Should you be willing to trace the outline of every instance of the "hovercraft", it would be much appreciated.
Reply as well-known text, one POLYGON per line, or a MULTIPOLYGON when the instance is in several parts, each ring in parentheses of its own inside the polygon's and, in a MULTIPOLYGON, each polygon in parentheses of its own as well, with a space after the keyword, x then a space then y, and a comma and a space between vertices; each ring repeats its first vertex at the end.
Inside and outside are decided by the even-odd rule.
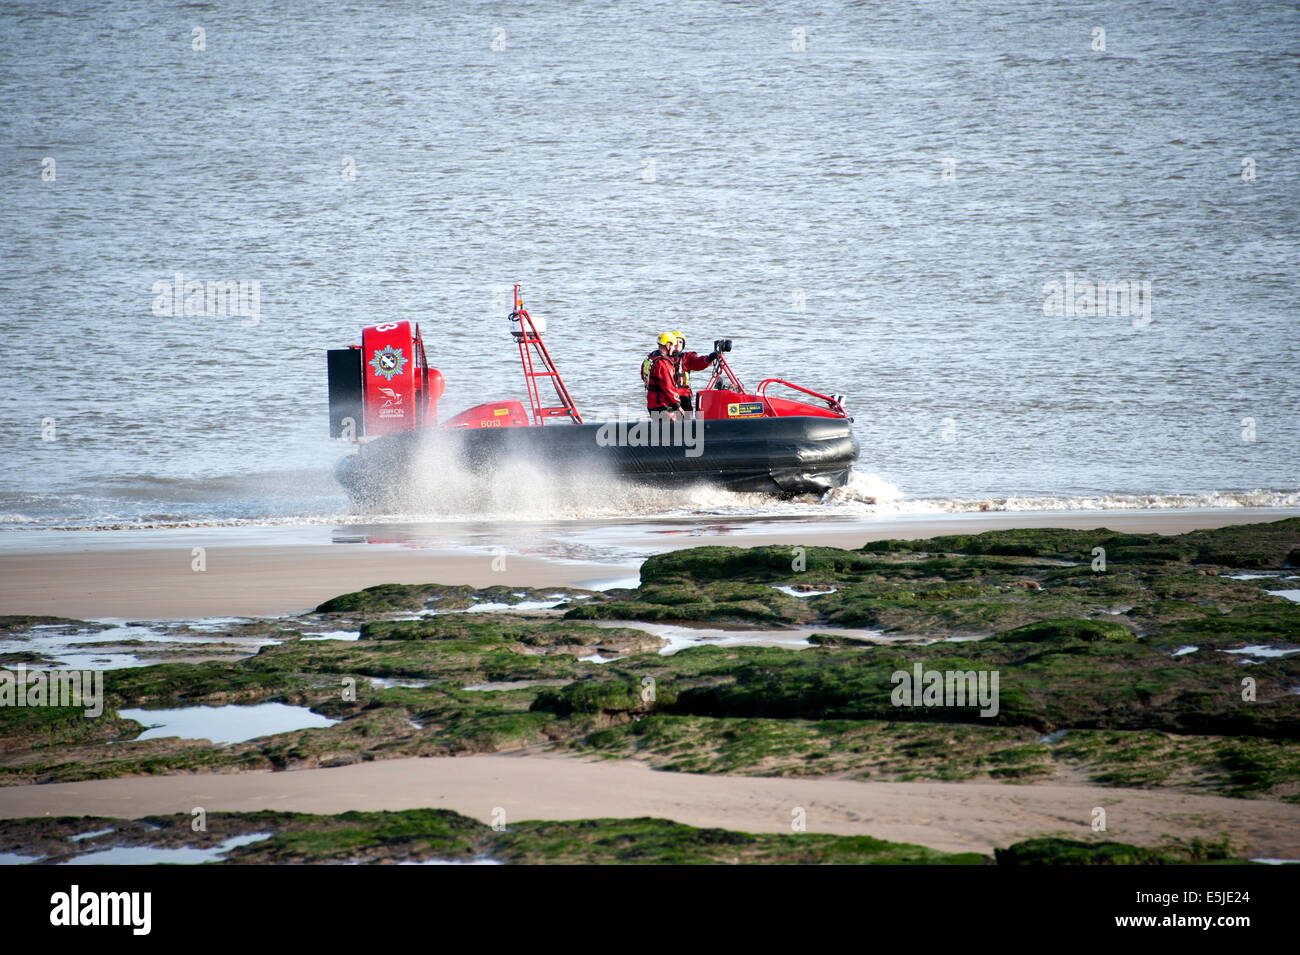
POLYGON ((480 404, 439 422, 439 402, 446 388, 442 373, 428 365, 419 326, 406 320, 365 327, 360 346, 328 350, 330 435, 355 442, 358 451, 340 461, 335 474, 358 508, 381 506, 395 498, 395 492, 451 455, 456 466, 484 475, 506 460, 525 460, 556 480, 582 480, 595 471, 631 482, 665 488, 707 484, 735 491, 790 495, 824 492, 846 484, 858 450, 842 395, 823 394, 779 378, 764 378, 753 391, 746 389, 725 359, 731 343, 719 341, 707 385, 695 393, 695 417, 652 416, 585 423, 543 341, 545 320, 534 320, 524 308, 515 285, 515 306, 509 317, 512 336, 519 350, 530 408, 517 399, 480 404), (796 393, 796 398, 768 394, 775 387, 796 393), (555 401, 544 405, 543 392, 554 393, 555 401))

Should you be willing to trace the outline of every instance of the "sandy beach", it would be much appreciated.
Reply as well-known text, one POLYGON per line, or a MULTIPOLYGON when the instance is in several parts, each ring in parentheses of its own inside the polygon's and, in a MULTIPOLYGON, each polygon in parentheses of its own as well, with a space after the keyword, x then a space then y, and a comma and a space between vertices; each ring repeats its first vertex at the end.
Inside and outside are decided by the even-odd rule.
MULTIPOLYGON (((436 539, 424 540, 412 530, 406 543, 334 543, 327 528, 318 529, 318 543, 279 544, 284 528, 256 528, 233 539, 224 531, 189 528, 150 534, 148 544, 135 544, 129 531, 77 536, 75 547, 59 549, 60 532, 48 531, 0 546, 0 613, 49 615, 88 619, 185 619, 208 616, 264 616, 305 612, 333 596, 382 583, 426 583, 529 586, 590 586, 612 578, 634 576, 641 557, 668 549, 709 545, 754 546, 776 544, 854 547, 883 538, 917 538, 1018 527, 1108 528, 1125 531, 1176 534, 1194 529, 1284 519, 1300 512, 1280 510, 1052 513, 924 515, 848 521, 649 521, 565 531, 544 547, 536 542, 543 532, 501 531, 498 538, 440 527, 436 539), (611 555, 603 562, 566 560, 565 534, 588 551, 592 537, 611 555), (195 547, 204 548, 204 571, 193 570, 195 547)), ((376 530, 369 539, 384 540, 385 534, 376 530)), ((293 528, 295 542, 304 532, 293 528)))
POLYGON ((106 549, 48 554, 7 554, 0 558, 0 613, 89 618, 166 620, 218 616, 267 616, 308 611, 328 598, 382 583, 510 584, 536 586, 573 584, 601 576, 599 568, 518 557, 507 558, 507 572, 493 571, 491 555, 434 554, 360 545, 331 546, 206 547, 206 570, 194 572, 190 549, 106 549))
POLYGON ((1300 807, 1269 801, 1090 786, 858 782, 840 779, 786 779, 656 772, 636 761, 596 762, 532 755, 482 755, 464 758, 387 760, 329 769, 107 780, 0 789, 0 817, 84 815, 130 818, 191 811, 196 806, 211 812, 274 810, 325 814, 354 810, 396 810, 421 807, 446 808, 491 823, 494 808, 504 808, 507 821, 651 816, 703 827, 718 827, 758 833, 790 833, 793 809, 803 807, 808 831, 873 837, 928 846, 942 851, 991 853, 994 848, 1047 834, 1088 840, 1093 807, 1106 808, 1106 838, 1152 847, 1170 838, 1211 838, 1228 831, 1253 857, 1300 858, 1300 807))

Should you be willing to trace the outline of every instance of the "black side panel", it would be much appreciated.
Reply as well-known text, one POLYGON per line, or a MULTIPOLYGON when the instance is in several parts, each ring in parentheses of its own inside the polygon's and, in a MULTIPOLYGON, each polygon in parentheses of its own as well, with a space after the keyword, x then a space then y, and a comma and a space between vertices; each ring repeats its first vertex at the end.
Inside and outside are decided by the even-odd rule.
POLYGON ((470 429, 447 432, 439 429, 394 433, 364 444, 355 455, 344 460, 335 474, 358 502, 377 501, 380 489, 410 481, 437 481, 436 463, 444 458, 457 461, 471 472, 490 472, 501 460, 523 459, 544 469, 556 480, 585 480, 598 471, 619 475, 630 482, 655 486, 680 487, 708 483, 743 492, 778 493, 820 493, 846 483, 859 450, 848 420, 812 416, 705 421, 697 456, 688 455, 685 447, 650 446, 610 443, 617 436, 615 423, 470 429), (435 469, 426 476, 409 470, 417 462, 435 469))
POLYGON ((331 437, 347 437, 358 438, 362 436, 364 421, 362 399, 362 354, 360 349, 350 349, 327 350, 330 433, 331 437), (351 419, 351 428, 345 433, 344 419, 351 419))

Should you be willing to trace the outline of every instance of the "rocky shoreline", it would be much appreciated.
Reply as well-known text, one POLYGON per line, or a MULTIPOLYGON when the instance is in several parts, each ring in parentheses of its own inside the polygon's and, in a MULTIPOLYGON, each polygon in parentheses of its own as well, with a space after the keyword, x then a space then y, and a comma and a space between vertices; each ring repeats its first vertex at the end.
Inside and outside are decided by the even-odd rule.
MULTIPOLYGON (((1035 528, 917 540, 878 540, 856 550, 821 547, 699 547, 647 559, 637 588, 610 590, 393 584, 342 595, 301 616, 243 621, 144 648, 176 659, 107 672, 105 715, 95 721, 56 707, 0 708, 0 785, 13 785, 158 774, 328 767, 387 758, 503 752, 531 747, 638 760, 676 772, 885 780, 997 781, 1024 784, 1067 781, 1300 802, 1300 604, 1269 591, 1295 589, 1285 578, 1300 574, 1300 518, 1171 535, 1035 528), (144 727, 118 711, 268 702, 306 707, 338 723, 221 746, 178 738, 137 740, 144 727), (998 675, 999 701, 991 718, 970 705, 898 706, 893 675, 914 670, 998 675), (704 642, 664 655, 668 640, 637 628, 637 623, 769 630, 821 628, 803 649, 704 642)), ((0 632, 23 645, 3 665, 39 666, 47 659, 35 634, 95 631, 99 624, 60 619, 0 618, 0 632)))
POLYGON ((739 864, 748 863, 876 865, 1195 864, 1235 862, 1227 842, 1170 842, 1154 850, 1108 841, 1091 843, 1055 838, 1026 840, 992 854, 940 852, 920 846, 859 836, 800 833, 797 837, 692 827, 667 820, 646 818, 524 822, 497 828, 448 810, 427 809, 396 812, 351 812, 328 816, 281 812, 223 813, 206 816, 203 831, 193 831, 194 818, 184 814, 135 820, 97 817, 0 820, 0 855, 11 853, 41 864, 91 863, 120 849, 153 849, 159 861, 179 849, 196 849, 213 855, 204 864, 360 864, 497 862, 519 864, 739 864))

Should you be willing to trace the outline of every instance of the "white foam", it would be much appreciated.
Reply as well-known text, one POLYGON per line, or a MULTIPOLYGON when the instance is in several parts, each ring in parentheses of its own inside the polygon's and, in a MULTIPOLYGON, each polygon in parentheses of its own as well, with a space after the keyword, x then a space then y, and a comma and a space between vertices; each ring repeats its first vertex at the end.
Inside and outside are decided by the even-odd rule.
POLYGON ((1033 495, 980 498, 917 498, 889 492, 892 486, 868 474, 859 486, 856 471, 848 485, 828 493, 823 502, 828 508, 870 513, 935 514, 986 512, 1003 513, 1058 511, 1068 512, 1118 510, 1177 510, 1271 508, 1294 508, 1300 506, 1300 491, 1264 490, 1213 492, 1194 494, 1102 494, 1079 496, 1033 495))

